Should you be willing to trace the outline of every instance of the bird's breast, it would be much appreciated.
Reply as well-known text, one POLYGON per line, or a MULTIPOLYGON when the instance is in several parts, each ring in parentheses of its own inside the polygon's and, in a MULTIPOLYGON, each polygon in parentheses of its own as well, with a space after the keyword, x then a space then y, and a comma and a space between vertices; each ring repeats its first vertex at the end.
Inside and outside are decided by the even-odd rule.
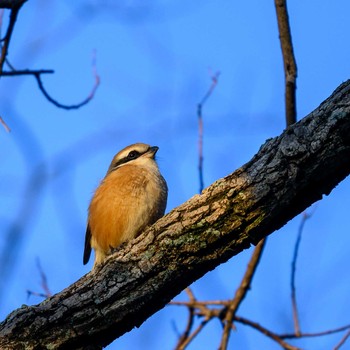
POLYGON ((89 209, 89 223, 92 235, 91 246, 103 250, 107 253, 111 247, 116 247, 125 241, 133 238, 148 225, 153 223, 164 214, 166 204, 167 192, 166 185, 157 168, 154 171, 146 168, 129 165, 125 165, 108 174, 97 189, 92 199, 89 209))

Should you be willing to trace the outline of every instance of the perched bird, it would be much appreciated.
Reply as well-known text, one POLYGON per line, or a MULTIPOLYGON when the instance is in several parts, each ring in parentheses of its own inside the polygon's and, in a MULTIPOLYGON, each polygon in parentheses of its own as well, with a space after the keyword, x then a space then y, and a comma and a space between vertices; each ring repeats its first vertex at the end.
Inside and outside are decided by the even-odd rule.
POLYGON ((95 250, 94 268, 101 263, 112 250, 124 242, 130 240, 139 234, 148 226, 152 224, 164 215, 167 201, 167 195, 168 191, 166 182, 160 173, 155 158, 158 147, 140 143, 136 143, 125 148, 115 155, 104 178, 94 194, 89 207, 88 219, 83 260, 84 265, 88 262, 91 254, 91 247, 95 250))

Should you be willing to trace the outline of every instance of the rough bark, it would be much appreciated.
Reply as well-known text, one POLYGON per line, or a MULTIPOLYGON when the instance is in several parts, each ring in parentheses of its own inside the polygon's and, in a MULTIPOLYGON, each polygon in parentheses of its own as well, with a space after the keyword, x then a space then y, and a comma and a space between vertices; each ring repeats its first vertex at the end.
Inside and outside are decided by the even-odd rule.
POLYGON ((0 0, 0 8, 13 9, 21 7, 27 0, 0 0))
POLYGON ((101 348, 134 327, 138 327, 151 315, 163 307, 185 287, 217 266, 279 228, 296 215, 327 194, 350 173, 350 81, 346 81, 313 112, 298 123, 288 128, 278 137, 268 140, 260 149, 253 159, 230 175, 217 181, 198 195, 176 208, 137 238, 120 249, 95 273, 89 273, 63 291, 35 306, 24 306, 10 314, 0 326, 0 349, 56 349, 101 348))

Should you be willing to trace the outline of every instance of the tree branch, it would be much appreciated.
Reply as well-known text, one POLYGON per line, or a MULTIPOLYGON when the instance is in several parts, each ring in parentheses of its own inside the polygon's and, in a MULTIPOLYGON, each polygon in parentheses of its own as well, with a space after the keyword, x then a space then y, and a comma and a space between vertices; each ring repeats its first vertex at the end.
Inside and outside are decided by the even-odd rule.
POLYGON ((0 64, 0 73, 2 73, 4 64, 5 63, 8 52, 10 42, 13 31, 17 18, 20 9, 26 0, 15 1, 6 1, 0 0, 0 8, 7 8, 11 9, 9 23, 5 37, 1 40, 3 43, 1 47, 0 64))
POLYGON ((287 0, 275 0, 275 6, 278 24, 279 34, 280 41, 284 65, 285 83, 285 98, 286 118, 286 122, 288 126, 296 122, 296 88, 297 68, 292 42, 291 32, 289 22, 289 18, 287 8, 287 0))
POLYGON ((252 256, 248 264, 246 271, 239 287, 236 291, 234 298, 231 301, 226 313, 224 330, 219 348, 219 350, 223 350, 227 349, 229 338, 231 331, 235 315, 240 305, 243 301, 246 295, 250 288, 252 280, 261 257, 266 241, 265 239, 262 239, 257 245, 253 252, 252 256))
POLYGON ((52 349, 83 348, 89 345, 97 348, 104 346, 131 329, 139 326, 149 317, 164 306, 185 287, 206 273, 276 230, 331 190, 350 173, 350 80, 340 86, 331 96, 309 115, 299 122, 289 127, 278 137, 268 140, 251 160, 233 173, 220 180, 172 211, 135 239, 122 247, 114 254, 94 273, 89 273, 68 288, 35 306, 24 306, 10 314, 0 326, 0 349, 29 349, 47 347, 52 349))
POLYGON ((0 8, 13 9, 20 7, 28 0, 0 0, 0 8))

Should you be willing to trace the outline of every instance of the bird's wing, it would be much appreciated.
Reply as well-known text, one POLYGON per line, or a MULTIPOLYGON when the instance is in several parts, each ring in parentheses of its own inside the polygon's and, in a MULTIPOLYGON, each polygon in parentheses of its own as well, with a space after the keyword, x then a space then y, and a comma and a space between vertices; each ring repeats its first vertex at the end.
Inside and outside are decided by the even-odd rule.
POLYGON ((91 232, 89 224, 87 226, 85 240, 84 252, 83 259, 83 263, 84 265, 87 264, 90 258, 91 252, 91 232))

